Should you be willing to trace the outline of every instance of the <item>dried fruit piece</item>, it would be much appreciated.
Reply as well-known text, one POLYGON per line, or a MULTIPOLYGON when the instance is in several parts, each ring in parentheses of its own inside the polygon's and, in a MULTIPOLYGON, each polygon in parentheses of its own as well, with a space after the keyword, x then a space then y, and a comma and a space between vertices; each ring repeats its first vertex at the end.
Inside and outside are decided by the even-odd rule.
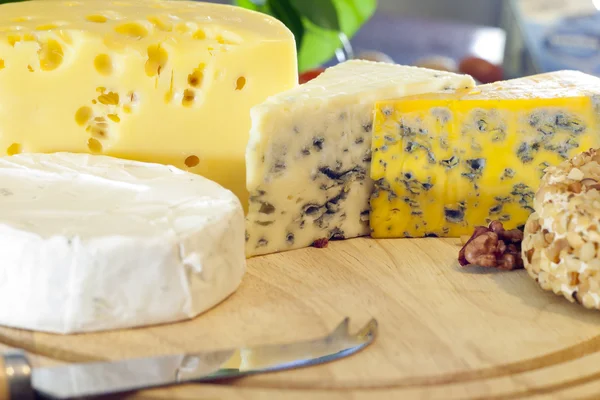
POLYGON ((318 248, 327 248, 328 246, 329 240, 326 238, 322 238, 314 241, 313 246, 313 247, 318 248))

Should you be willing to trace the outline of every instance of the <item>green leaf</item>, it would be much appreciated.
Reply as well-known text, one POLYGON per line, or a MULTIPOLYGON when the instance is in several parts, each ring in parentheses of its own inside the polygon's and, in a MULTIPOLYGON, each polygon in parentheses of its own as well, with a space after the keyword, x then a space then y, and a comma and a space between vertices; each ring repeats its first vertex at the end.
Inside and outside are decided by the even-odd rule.
POLYGON ((318 67, 332 58, 336 51, 340 46, 340 41, 337 33, 328 30, 324 30, 312 25, 308 25, 302 46, 299 50, 298 57, 299 70, 302 72, 318 67))
POLYGON ((304 39, 305 29, 303 21, 301 17, 293 6, 291 5, 290 0, 267 0, 267 4, 273 16, 282 22, 291 30, 295 37, 296 45, 298 51, 301 47, 304 39))
POLYGON ((313 24, 319 27, 327 30, 338 31, 340 30, 340 24, 338 15, 338 11, 332 0, 291 0, 291 3, 294 7, 303 17, 307 19, 313 24))
MULTIPOLYGON (((303 72, 310 69, 318 67, 329 60, 335 55, 335 51, 342 46, 338 34, 329 30, 323 29, 316 25, 305 19, 306 32, 302 46, 299 52, 299 71, 303 72)), ((372 17, 376 10, 377 6, 377 0, 332 0, 338 12, 339 21, 341 30, 348 38, 352 38, 361 27, 372 17)))
POLYGON ((234 5, 238 6, 255 11, 264 12, 266 11, 266 0, 234 0, 233 3, 234 5))
POLYGON ((373 16, 377 8, 377 0, 333 0, 337 8, 341 26, 341 30, 350 38, 373 16))

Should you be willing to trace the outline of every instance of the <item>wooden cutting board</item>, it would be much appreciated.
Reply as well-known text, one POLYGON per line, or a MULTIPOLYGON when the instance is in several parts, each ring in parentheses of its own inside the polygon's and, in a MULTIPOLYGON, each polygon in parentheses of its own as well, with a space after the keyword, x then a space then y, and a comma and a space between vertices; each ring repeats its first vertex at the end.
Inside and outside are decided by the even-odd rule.
POLYGON ((386 398, 403 399, 510 399, 535 398, 596 399, 600 390, 600 312, 588 311, 553 294, 544 292, 523 271, 509 272, 461 269, 456 261, 459 241, 442 239, 386 240, 360 239, 333 243, 326 249, 308 249, 249 260, 248 272, 240 289, 225 302, 197 319, 183 323, 132 330, 70 336, 51 335, 4 328, 0 329, 0 342, 5 347, 20 347, 32 353, 34 365, 111 359, 213 349, 272 342, 284 342, 324 335, 346 316, 351 316, 354 330, 375 316, 380 324, 380 335, 373 345, 357 355, 327 365, 242 379, 226 385, 189 385, 130 394, 135 399, 340 399, 386 398))

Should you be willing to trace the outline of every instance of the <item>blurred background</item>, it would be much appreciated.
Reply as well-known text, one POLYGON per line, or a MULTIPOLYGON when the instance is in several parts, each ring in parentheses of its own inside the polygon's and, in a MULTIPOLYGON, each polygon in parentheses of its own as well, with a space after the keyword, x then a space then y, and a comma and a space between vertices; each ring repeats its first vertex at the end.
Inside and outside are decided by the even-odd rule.
POLYGON ((300 39, 299 53, 301 81, 311 79, 325 67, 350 58, 372 59, 469 73, 482 83, 563 69, 575 69, 600 76, 600 0, 211 0, 220 3, 231 3, 271 14, 284 21, 300 39))

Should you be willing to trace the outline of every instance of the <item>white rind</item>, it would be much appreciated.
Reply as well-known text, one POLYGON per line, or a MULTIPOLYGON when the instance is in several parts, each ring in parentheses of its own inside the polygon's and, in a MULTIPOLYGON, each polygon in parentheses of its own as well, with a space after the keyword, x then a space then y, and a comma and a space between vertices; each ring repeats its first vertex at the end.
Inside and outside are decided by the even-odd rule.
POLYGON ((178 321, 194 317, 218 304, 237 289, 245 272, 244 213, 238 198, 211 180, 170 167, 83 154, 56 153, 51 155, 31 154, 0 158, 0 258, 0 325, 64 334, 136 327, 178 321))

